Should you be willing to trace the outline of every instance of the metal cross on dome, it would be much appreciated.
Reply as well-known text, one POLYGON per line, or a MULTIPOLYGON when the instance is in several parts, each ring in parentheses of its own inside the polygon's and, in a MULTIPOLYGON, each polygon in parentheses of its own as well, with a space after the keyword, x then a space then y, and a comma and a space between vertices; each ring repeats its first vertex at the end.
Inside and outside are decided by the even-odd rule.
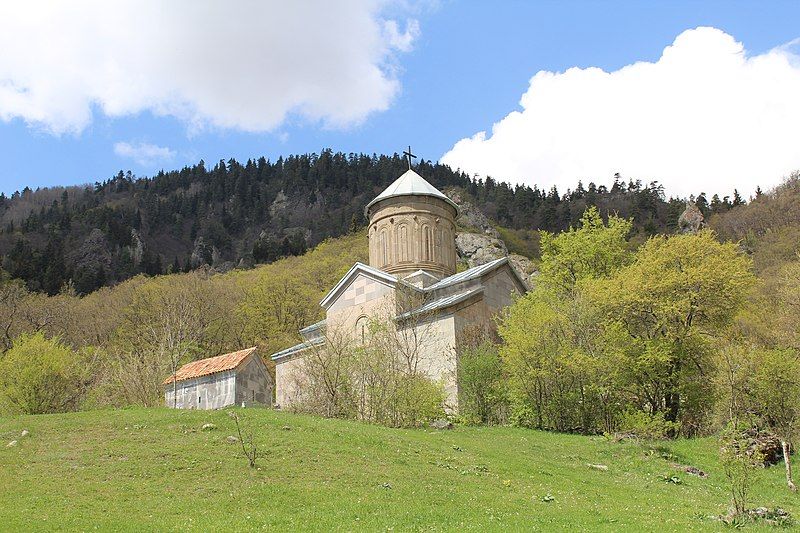
POLYGON ((412 167, 412 158, 416 158, 417 156, 413 154, 411 150, 411 146, 409 144, 408 150, 403 152, 403 154, 407 157, 409 169, 413 168, 412 167))

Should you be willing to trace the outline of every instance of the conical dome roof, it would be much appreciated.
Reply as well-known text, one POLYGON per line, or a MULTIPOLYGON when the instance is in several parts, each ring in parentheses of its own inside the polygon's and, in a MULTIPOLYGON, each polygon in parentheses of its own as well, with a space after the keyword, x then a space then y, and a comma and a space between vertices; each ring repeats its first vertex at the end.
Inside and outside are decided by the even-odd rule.
POLYGON ((429 196, 441 199, 453 207, 458 214, 458 206, 444 194, 433 186, 413 170, 409 169, 369 203, 366 207, 367 212, 374 204, 380 201, 389 198, 401 196, 429 196))

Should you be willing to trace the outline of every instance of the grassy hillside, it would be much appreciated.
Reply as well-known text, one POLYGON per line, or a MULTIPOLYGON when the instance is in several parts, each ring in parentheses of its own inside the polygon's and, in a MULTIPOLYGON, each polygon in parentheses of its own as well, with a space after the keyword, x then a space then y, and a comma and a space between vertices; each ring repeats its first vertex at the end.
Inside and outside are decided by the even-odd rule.
MULTIPOLYGON (((265 453, 257 470, 249 469, 239 447, 225 441, 236 430, 225 412, 172 411, 167 409, 130 409, 0 419, 0 529, 7 530, 221 530, 281 529, 400 530, 578 530, 637 531, 720 530, 720 524, 708 517, 726 511, 728 496, 712 439, 670 442, 657 449, 629 443, 614 443, 605 439, 508 428, 458 428, 452 431, 396 430, 350 422, 314 418, 264 410, 241 411, 265 453), (710 473, 705 480, 670 467, 670 462, 696 466, 710 473), (608 465, 607 472, 590 469, 587 463, 608 465), (678 476, 682 484, 664 482, 664 476, 678 476), (201 431, 202 424, 215 423, 218 429, 201 431), (20 441, 16 447, 5 447, 12 438, 20 441), (21 430, 28 429, 31 435, 19 438, 21 430)), ((752 504, 778 506, 800 514, 799 500, 785 489, 780 467, 763 472, 752 504)))

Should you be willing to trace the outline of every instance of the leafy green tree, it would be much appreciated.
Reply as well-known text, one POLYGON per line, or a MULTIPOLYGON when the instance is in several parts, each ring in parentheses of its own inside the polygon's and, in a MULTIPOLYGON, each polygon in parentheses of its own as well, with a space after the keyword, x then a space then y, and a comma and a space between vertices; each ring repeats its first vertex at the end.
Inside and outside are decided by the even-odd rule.
POLYGON ((606 279, 629 261, 626 238, 631 228, 631 222, 612 216, 605 224, 596 208, 590 207, 584 214, 579 227, 557 235, 547 234, 542 235, 542 261, 536 289, 519 299, 501 320, 499 332, 504 341, 500 351, 505 368, 510 378, 509 388, 513 399, 513 418, 522 425, 568 431, 579 429, 584 432, 613 429, 618 402, 613 380, 617 373, 612 366, 613 360, 607 349, 609 333, 601 327, 603 321, 592 301, 584 295, 584 287, 590 283, 606 279))
POLYGON ((554 290, 561 292, 573 289, 580 280, 609 276, 628 261, 630 255, 626 245, 626 237, 631 232, 632 222, 615 216, 609 216, 607 224, 603 221, 598 209, 592 206, 584 212, 579 225, 559 234, 542 232, 540 244, 542 256, 539 282, 554 290))
POLYGON ((792 350, 775 350, 767 353, 760 359, 751 383, 755 399, 764 419, 780 438, 786 471, 787 486, 793 491, 797 490, 793 480, 790 457, 792 442, 797 442, 796 438, 800 429, 800 359, 792 350))
POLYGON ((633 263, 619 270, 614 277, 591 288, 592 297, 604 311, 606 319, 623 333, 617 351, 621 358, 631 392, 654 413, 663 412, 667 421, 676 422, 685 414, 684 422, 699 428, 711 399, 707 381, 712 374, 712 356, 736 314, 742 307, 755 280, 750 259, 741 253, 735 244, 720 244, 709 230, 694 235, 660 236, 651 238, 637 253, 633 263))
POLYGON ((747 506, 751 490, 760 470, 763 465, 764 457, 752 443, 747 431, 750 427, 740 421, 732 421, 724 429, 720 437, 720 448, 719 453, 724 472, 730 487, 733 506, 733 518, 747 513, 747 506))

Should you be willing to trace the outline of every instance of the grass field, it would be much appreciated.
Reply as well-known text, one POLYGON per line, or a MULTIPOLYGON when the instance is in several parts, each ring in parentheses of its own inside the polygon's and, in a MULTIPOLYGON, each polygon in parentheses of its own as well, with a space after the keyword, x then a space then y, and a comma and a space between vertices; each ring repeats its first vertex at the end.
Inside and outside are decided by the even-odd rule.
MULTIPOLYGON (((354 422, 330 420, 257 409, 239 411, 266 454, 251 471, 238 446, 225 441, 236 430, 226 412, 173 411, 166 409, 129 409, 0 419, 0 529, 12 531, 49 530, 370 530, 653 531, 722 530, 722 524, 710 518, 726 511, 729 496, 716 456, 715 439, 668 442, 656 448, 629 443, 614 443, 603 438, 555 434, 512 428, 458 428, 449 431, 388 429, 354 422), (675 462, 698 467, 710 473, 705 480, 670 467, 675 462), (608 465, 607 472, 588 468, 588 463, 608 465), (217 425, 217 429, 200 431, 207 421, 217 425), (663 480, 674 475, 682 481, 678 484, 663 480), (5 447, 14 438, 18 446, 5 447), (18 438, 24 428, 31 434, 18 438)), ((781 464, 760 474, 752 505, 778 506, 799 515, 798 497, 786 491, 781 464)))

